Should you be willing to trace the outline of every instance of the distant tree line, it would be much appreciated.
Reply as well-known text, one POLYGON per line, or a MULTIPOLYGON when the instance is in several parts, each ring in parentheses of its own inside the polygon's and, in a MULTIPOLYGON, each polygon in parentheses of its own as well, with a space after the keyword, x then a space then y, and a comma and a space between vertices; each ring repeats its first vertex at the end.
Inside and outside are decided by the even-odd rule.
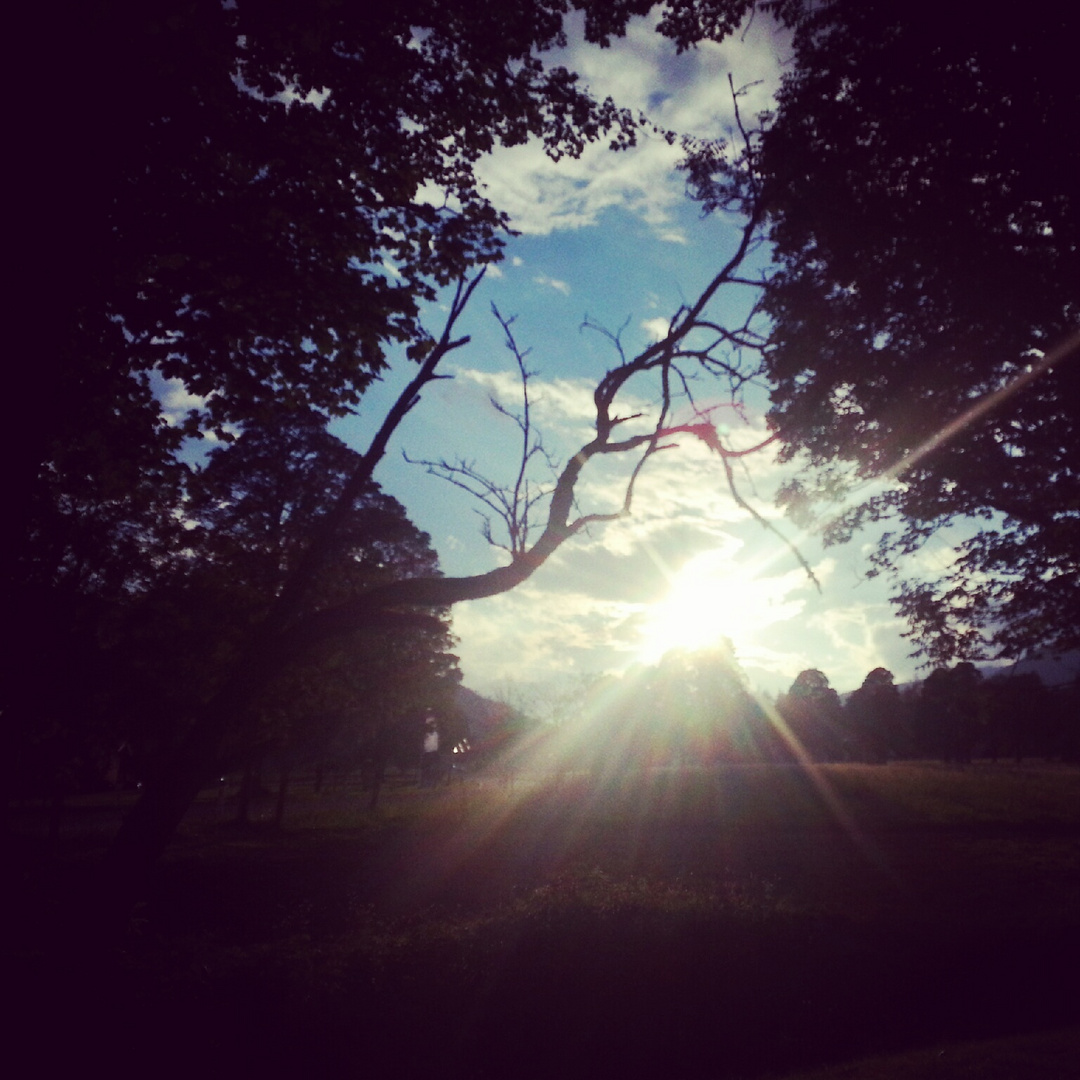
POLYGON ((882 763, 904 759, 934 759, 962 765, 976 758, 1019 761, 1028 758, 1080 761, 1079 686, 1048 689, 1037 673, 983 675, 970 661, 934 670, 920 683, 898 688, 891 672, 881 666, 868 673, 860 687, 843 700, 820 670, 804 670, 775 701, 752 691, 729 643, 699 652, 670 652, 656 665, 610 681, 593 695, 594 703, 578 725, 579 738, 567 741, 563 751, 585 767, 601 772, 633 766, 832 762, 882 763))

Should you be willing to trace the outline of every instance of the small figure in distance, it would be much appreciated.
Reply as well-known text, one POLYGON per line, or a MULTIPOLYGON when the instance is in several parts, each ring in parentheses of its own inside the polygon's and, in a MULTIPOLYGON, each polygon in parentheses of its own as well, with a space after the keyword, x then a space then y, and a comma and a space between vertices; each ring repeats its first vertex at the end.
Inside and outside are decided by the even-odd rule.
POLYGON ((438 779, 439 775, 440 756, 439 749, 439 734, 435 716, 429 715, 425 720, 420 775, 420 787, 434 786, 438 779))

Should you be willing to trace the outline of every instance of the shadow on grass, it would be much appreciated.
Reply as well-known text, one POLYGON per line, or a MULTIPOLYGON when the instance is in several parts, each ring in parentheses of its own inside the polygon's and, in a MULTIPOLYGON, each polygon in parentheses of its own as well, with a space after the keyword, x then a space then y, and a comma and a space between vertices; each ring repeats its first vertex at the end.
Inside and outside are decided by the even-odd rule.
POLYGON ((833 769, 831 780, 859 835, 838 824, 808 782, 788 769, 721 775, 627 777, 603 790, 572 784, 511 797, 462 793, 411 802, 354 828, 309 828, 279 834, 208 827, 188 834, 166 862, 125 947, 104 949, 65 937, 65 918, 77 907, 88 864, 75 858, 41 866, 28 903, 7 924, 10 985, 19 991, 9 1018, 43 1073, 105 1059, 114 1075, 339 1073, 476 1078, 577 1076, 758 1077, 878 1055, 899 1055, 822 1077, 1010 1075, 942 1070, 978 1067, 979 1053, 1050 1069, 1068 1035, 1026 1042, 1022 1034, 1075 1025, 1080 1017, 1080 834, 1058 795, 1070 785, 1020 784, 962 778, 956 788, 978 811, 940 808, 947 774, 833 769), (969 1051, 957 1044, 1007 1034, 1014 1039, 969 1051))

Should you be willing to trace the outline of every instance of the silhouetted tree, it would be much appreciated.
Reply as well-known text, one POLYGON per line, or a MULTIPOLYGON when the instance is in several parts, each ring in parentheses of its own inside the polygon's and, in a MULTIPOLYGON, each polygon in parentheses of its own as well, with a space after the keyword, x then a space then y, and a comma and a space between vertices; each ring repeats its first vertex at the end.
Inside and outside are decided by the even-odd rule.
POLYGON ((611 695, 615 722, 634 734, 627 753, 637 765, 676 763, 699 764, 747 760, 756 756, 761 714, 752 697, 730 641, 725 638, 713 646, 696 650, 676 649, 665 654, 655 666, 630 673, 624 678, 620 693, 611 695))
POLYGON ((703 763, 742 761, 754 756, 764 715, 750 693, 745 674, 739 664, 731 640, 723 639, 713 647, 699 650, 692 654, 688 703, 692 709, 691 726, 695 759, 703 763))
POLYGON ((1065 760, 1075 763, 1080 762, 1080 681, 1074 680, 1070 685, 1056 689, 1051 695, 1050 710, 1052 733, 1051 741, 1056 753, 1065 760))
POLYGON ((53 792, 55 796, 100 785, 123 738, 115 704, 126 665, 115 647, 129 622, 133 602, 172 569, 187 537, 178 512, 188 469, 170 456, 179 442, 164 432, 159 443, 139 426, 144 422, 164 428, 156 401, 136 391, 125 397, 125 387, 106 378, 87 389, 90 409, 100 404, 106 413, 92 431, 75 431, 40 474, 29 505, 21 518, 16 514, 3 542, 10 545, 17 536, 20 553, 0 567, 6 585, 10 626, 18 626, 0 660, 0 690, 6 794, 53 792))
POLYGON ((906 748, 903 727, 903 709, 899 691, 895 684, 893 674, 885 668, 879 667, 869 672, 860 687, 849 696, 844 706, 844 717, 850 740, 851 755, 858 760, 879 763, 901 755, 906 748))
MULTIPOLYGON (((42 773, 43 750, 48 746, 67 787, 74 785, 73 770, 89 770, 87 744, 93 742, 98 778, 105 774, 109 755, 123 744, 140 779, 151 783, 187 735, 197 713, 220 689, 253 630, 266 616, 307 547, 309 535, 338 501, 361 456, 327 433, 324 418, 309 410, 281 411, 270 424, 251 424, 235 441, 218 449, 188 483, 189 494, 180 507, 184 548, 158 568, 156 582, 132 591, 92 628, 94 675, 75 679, 83 696, 68 714, 62 739, 37 711, 27 729, 35 737, 21 756, 21 772, 41 790, 52 790, 42 773)), ((445 614, 434 616, 388 640, 369 634, 347 634, 315 644, 294 662, 266 675, 265 685, 223 727, 219 756, 231 768, 272 755, 280 762, 310 761, 320 756, 346 757, 370 736, 370 731, 422 702, 434 704, 458 679, 445 614)), ((371 483, 355 495, 305 601, 310 608, 399 577, 438 574, 438 562, 427 537, 410 524, 401 506, 371 483)))
MULTIPOLYGON (((334 507, 361 457, 327 432, 319 414, 303 410, 276 415, 268 425, 251 425, 234 444, 216 452, 195 479, 188 511, 193 525, 194 577, 213 576, 215 592, 231 601, 234 635, 240 639, 269 611, 304 552, 320 521, 334 507)), ((451 691, 458 677, 445 617, 387 639, 361 634, 346 635, 320 643, 299 663, 284 668, 253 700, 250 739, 256 755, 272 750, 279 762, 292 765, 372 740, 375 730, 421 708, 435 708, 451 691)), ((410 524, 401 505, 370 483, 356 498, 335 534, 334 544, 303 602, 310 610, 383 582, 438 573, 438 561, 427 536, 410 524)))
POLYGON ((783 498, 796 511, 848 496, 873 476, 890 479, 872 498, 830 520, 827 537, 845 539, 862 522, 896 518, 902 527, 884 534, 873 566, 890 572, 945 524, 980 519, 980 531, 960 542, 958 558, 939 581, 899 582, 895 598, 923 653, 935 662, 980 655, 986 644, 1010 656, 1041 643, 1065 649, 1080 645, 1080 524, 1075 511, 1080 483, 1080 303, 1075 282, 1080 281, 1080 87, 1072 73, 1071 50, 1080 30, 1080 11, 1061 4, 1033 19, 952 18, 927 0, 810 0, 780 7, 795 30, 778 106, 749 154, 737 185, 753 205, 764 208, 776 263, 763 302, 774 323, 765 355, 784 460, 806 459, 804 476, 787 484, 783 498))
POLYGON ((1051 695, 1036 671, 1017 674, 1008 673, 992 676, 984 681, 982 688, 985 699, 987 750, 990 757, 1007 756, 1019 763, 1025 757, 1053 754, 1051 733, 1053 726, 1051 695))
POLYGON ((920 742, 925 751, 941 757, 945 763, 965 764, 970 762, 981 739, 985 737, 985 710, 982 689, 983 676, 971 662, 962 661, 950 669, 936 668, 922 683, 919 702, 919 720, 920 742))
POLYGON ((842 720, 842 711, 838 694, 830 685, 827 677, 818 669, 807 669, 797 676, 788 692, 779 696, 776 703, 776 708, 803 752, 815 761, 843 760, 847 755, 842 720))

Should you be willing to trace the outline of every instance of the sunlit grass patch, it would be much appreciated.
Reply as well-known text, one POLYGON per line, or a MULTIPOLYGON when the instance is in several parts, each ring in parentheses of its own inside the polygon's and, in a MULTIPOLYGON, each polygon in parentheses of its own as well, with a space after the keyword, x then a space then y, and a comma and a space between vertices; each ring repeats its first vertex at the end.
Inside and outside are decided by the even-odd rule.
POLYGON ((827 822, 832 814, 811 777, 797 767, 756 766, 673 768, 632 768, 604 773, 582 773, 532 787, 518 799, 524 812, 558 812, 598 822, 637 824, 646 822, 718 827, 773 827, 785 824, 809 825, 827 822))
POLYGON ((885 766, 829 764, 808 768, 777 765, 643 769, 577 774, 558 782, 536 783, 520 790, 516 798, 522 810, 541 811, 555 807, 596 820, 674 822, 729 828, 762 828, 805 827, 836 824, 840 813, 849 824, 938 825, 994 824, 1017 825, 1080 825, 1080 770, 1065 767, 980 764, 959 770, 934 763, 896 763, 885 766))
POLYGON ((934 823, 942 825, 989 823, 1017 825, 1080 825, 1080 770, 1045 766, 1020 768, 982 764, 961 769, 929 763, 898 763, 887 766, 827 766, 824 770, 840 796, 860 801, 870 812, 896 823, 934 823))

